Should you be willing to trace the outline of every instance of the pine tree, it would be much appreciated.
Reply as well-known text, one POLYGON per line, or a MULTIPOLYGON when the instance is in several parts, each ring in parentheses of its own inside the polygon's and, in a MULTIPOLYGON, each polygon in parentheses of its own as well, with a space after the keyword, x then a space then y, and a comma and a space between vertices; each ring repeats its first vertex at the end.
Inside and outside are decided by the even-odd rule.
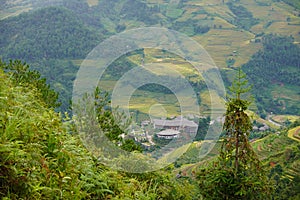
POLYGON ((271 199, 272 187, 259 159, 253 150, 248 140, 248 137, 252 128, 251 118, 245 113, 251 102, 241 98, 250 91, 251 87, 249 87, 246 79, 246 75, 239 68, 236 76, 229 90, 232 95, 228 98, 226 114, 223 129, 226 135, 222 139, 222 144, 218 160, 201 169, 198 175, 199 183, 203 196, 207 199, 271 199))
POLYGON ((223 128, 225 132, 225 137, 223 141, 221 152, 221 157, 224 159, 222 160, 231 162, 232 158, 234 160, 235 178, 239 172, 239 168, 241 167, 241 170, 249 164, 253 164, 257 165, 258 160, 250 145, 248 141, 248 137, 252 129, 252 125, 251 121, 249 117, 245 112, 248 108, 251 102, 246 100, 241 99, 241 95, 246 93, 250 91, 251 87, 248 86, 248 81, 246 80, 246 76, 239 67, 238 71, 237 76, 234 80, 231 87, 229 87, 232 97, 229 97, 229 101, 227 103, 227 107, 225 121, 223 128))

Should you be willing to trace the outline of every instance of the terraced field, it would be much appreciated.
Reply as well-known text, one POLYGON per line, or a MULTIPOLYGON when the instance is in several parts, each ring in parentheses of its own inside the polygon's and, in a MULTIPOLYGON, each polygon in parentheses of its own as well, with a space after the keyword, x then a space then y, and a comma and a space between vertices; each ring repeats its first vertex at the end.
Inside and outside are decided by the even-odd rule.
POLYGON ((274 115, 276 116, 272 116, 272 120, 274 120, 276 122, 281 123, 285 123, 287 121, 291 122, 295 122, 296 120, 300 119, 300 116, 292 115, 274 115))
POLYGON ((265 160, 269 160, 273 162, 277 163, 282 161, 282 158, 279 156, 282 156, 287 149, 297 144, 295 140, 290 139, 287 134, 285 136, 282 132, 280 135, 274 134, 268 136, 262 139, 256 141, 252 143, 252 146, 254 150, 258 155, 260 159, 265 160))
MULTIPOLYGON (((300 126, 290 130, 289 133, 271 134, 264 138, 255 141, 251 143, 253 149, 257 154, 259 158, 266 165, 271 164, 269 163, 287 165, 282 163, 292 158, 291 157, 293 149, 297 149, 297 145, 300 140, 299 133, 300 135, 300 126), (294 137, 296 133, 296 138, 294 137)), ((213 149, 205 159, 195 164, 190 164, 181 166, 176 172, 182 171, 186 176, 193 177, 194 173, 197 169, 208 161, 215 158, 218 155, 221 143, 219 142, 213 149)), ((293 174, 300 174, 299 168, 299 161, 294 161, 292 160, 290 165, 287 166, 287 171, 289 171, 293 174)), ((200 146, 196 147, 199 148, 200 146)))
POLYGON ((288 137, 297 141, 300 142, 300 126, 294 128, 290 130, 289 129, 288 136, 288 137))

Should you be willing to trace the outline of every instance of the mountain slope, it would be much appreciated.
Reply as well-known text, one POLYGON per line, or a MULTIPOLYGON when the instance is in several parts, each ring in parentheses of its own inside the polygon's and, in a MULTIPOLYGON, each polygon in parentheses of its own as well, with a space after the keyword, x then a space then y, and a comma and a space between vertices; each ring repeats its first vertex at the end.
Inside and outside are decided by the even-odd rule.
POLYGON ((93 49, 96 44, 101 40, 101 35, 97 34, 84 25, 77 16, 67 9, 56 7, 48 7, 50 8, 45 8, 29 13, 22 14, 15 18, 10 18, 6 20, 0 21, 0 29, 1 33, 0 40, 0 53, 3 58, 20 59, 30 62, 43 59, 61 59, 85 57, 87 53, 93 49))
MULTIPOLYGON (((17 1, 5 0, 0 8, 0 32, 0 55, 4 60, 13 59, 21 59, 40 71, 47 79, 55 89, 64 95, 64 111, 68 106, 68 100, 71 94, 72 85, 76 72, 82 61, 93 48, 106 38, 123 31, 138 27, 157 26, 176 30, 190 36, 206 49, 218 67, 223 68, 239 66, 248 62, 254 54, 263 48, 262 37, 269 33, 277 33, 288 36, 293 35, 295 45, 300 41, 299 29, 300 25, 300 12, 294 1, 276 1, 268 0, 264 1, 252 0, 239 1, 229 0, 223 1, 219 0, 207 1, 203 0, 195 1, 190 0, 172 1, 151 0, 147 1, 137 0, 119 0, 115 1, 105 0, 93 1, 93 3, 81 0, 54 0, 44 3, 35 0, 17 1), (20 12, 24 12, 29 11, 19 15, 20 12), (48 5, 57 5, 51 7, 48 5)), ((267 102, 271 102, 269 94, 267 102)), ((290 91, 294 89, 292 84, 290 91)), ((253 83, 257 82, 254 77, 253 83)))
POLYGON ((49 5, 59 5, 66 8, 74 13, 87 26, 93 27, 97 33, 108 36, 127 29, 136 28, 146 26, 161 26, 182 32, 191 36, 202 45, 203 45, 212 56, 219 67, 227 67, 226 60, 234 59, 233 66, 238 66, 247 62, 252 54, 258 51, 262 46, 258 43, 253 42, 258 41, 262 33, 276 33, 293 36, 296 42, 300 42, 299 28, 300 24, 299 9, 296 4, 291 1, 274 1, 268 0, 263 2, 251 0, 241 1, 235 1, 231 0, 225 1, 216 0, 210 1, 180 1, 176 4, 169 1, 163 1, 153 0, 149 1, 133 0, 121 0, 115 1, 101 0, 91 6, 85 1, 73 0, 68 1, 64 0, 54 0, 47 3, 41 3, 39 4, 35 1, 23 1, 13 4, 7 0, 1 10, 3 12, 19 13, 24 9, 35 9, 39 7, 46 7, 49 5), (233 51, 238 53, 233 54, 233 51))
POLYGON ((300 95, 299 93, 300 89, 300 46, 293 44, 293 38, 289 37, 281 37, 273 35, 268 35, 263 38, 263 49, 252 56, 251 60, 242 67, 249 79, 253 87, 252 91, 256 98, 259 111, 261 114, 265 110, 269 113, 273 112, 278 114, 282 113, 300 115, 300 105, 299 107, 300 95))
MULTIPOLYGON (((171 179, 171 175, 169 171, 165 170, 144 174, 133 174, 114 171, 103 166, 94 155, 86 149, 75 130, 70 119, 65 119, 62 123, 62 118, 59 114, 48 108, 42 100, 41 102, 39 91, 42 88, 28 87, 25 82, 21 84, 15 81, 13 76, 3 72, 2 68, 5 68, 6 63, 0 63, 0 152, 0 196, 4 199, 65 199, 69 200, 76 199, 175 199, 182 198, 192 200, 197 191, 195 186, 186 181, 182 182, 177 182, 171 179)), ((28 76, 34 76, 34 74, 29 73, 28 76)), ((128 162, 127 158, 124 158, 124 162, 128 162)))

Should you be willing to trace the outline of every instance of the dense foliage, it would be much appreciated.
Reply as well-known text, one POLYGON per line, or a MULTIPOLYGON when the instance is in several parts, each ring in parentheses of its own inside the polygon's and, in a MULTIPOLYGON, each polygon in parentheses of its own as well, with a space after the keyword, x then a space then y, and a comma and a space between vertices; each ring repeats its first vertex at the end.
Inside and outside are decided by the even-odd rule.
POLYGON ((116 1, 105 0, 99 1, 98 4, 92 7, 89 7, 86 1, 76 0, 64 0, 62 4, 65 7, 71 10, 84 21, 88 25, 93 27, 100 31, 104 34, 109 34, 122 31, 126 29, 127 25, 126 21, 130 22, 135 21, 142 23, 149 26, 155 24, 159 22, 159 17, 155 15, 160 11, 158 6, 153 5, 153 6, 148 5, 146 2, 137 0, 114 0, 116 1))
POLYGON ((234 23, 240 27, 244 29, 248 30, 254 25, 258 23, 258 20, 254 18, 253 17, 252 13, 245 8, 244 6, 240 5, 234 1, 231 1, 227 3, 227 4, 232 13, 235 15, 235 19, 234 23))
POLYGON ((47 83, 51 86, 51 89, 55 90, 58 94, 59 92, 58 100, 60 104, 60 106, 56 109, 62 112, 67 112, 71 113, 70 107, 70 100, 72 95, 73 85, 73 81, 75 80, 77 71, 79 67, 75 65, 72 61, 52 59, 47 59, 49 60, 40 60, 30 65, 30 69, 33 70, 38 70, 43 78, 45 78, 47 83))
POLYGON ((31 13, 25 13, 20 15, 15 18, 8 18, 10 19, 0 21, 0 29, 1 33, 0 40, 1 47, 0 52, 4 59, 21 59, 30 62, 36 61, 42 59, 83 58, 100 42, 101 36, 88 28, 83 23, 75 14, 68 10, 60 7, 50 7, 48 8, 41 9, 31 13))
POLYGON ((0 168, 1 178, 0 192, 2 197, 7 197, 11 199, 25 198, 30 199, 51 199, 56 198, 60 199, 73 196, 80 198, 85 198, 113 193, 108 188, 107 183, 101 173, 102 169, 97 167, 93 159, 89 154, 82 146, 77 138, 72 136, 66 132, 61 121, 61 117, 52 110, 48 109, 46 105, 40 98, 38 89, 15 85, 1 69, 1 108, 1 127, 0 131, 1 141, 0 147, 1 151, 1 166, 0 168))
POLYGON ((198 123, 198 127, 196 135, 194 139, 195 141, 204 140, 208 130, 210 123, 211 120, 210 117, 206 117, 204 118, 200 118, 198 123))
POLYGON ((39 72, 34 70, 30 70, 28 65, 26 63, 22 63, 20 60, 12 61, 12 60, 7 64, 0 60, 0 69, 5 70, 9 75, 14 83, 14 84, 25 87, 29 89, 34 89, 38 90, 40 97, 41 100, 45 103, 47 107, 51 108, 55 108, 59 106, 59 103, 57 102, 58 98, 58 93, 56 92, 52 89, 50 87, 46 82, 46 78, 41 78, 41 76, 39 72))
POLYGON ((205 34, 206 33, 210 30, 210 26, 201 24, 198 20, 189 19, 189 20, 183 22, 177 21, 174 22, 170 28, 177 30, 186 34, 190 36, 201 34, 205 34))
POLYGON ((141 146, 138 144, 136 144, 134 140, 130 138, 125 138, 121 137, 123 133, 125 136, 126 134, 126 126, 129 126, 130 120, 131 119, 126 119, 122 112, 118 114, 121 115, 117 118, 116 110, 114 114, 111 107, 110 106, 110 98, 107 92, 102 91, 97 87, 95 90, 94 96, 95 102, 95 108, 97 117, 97 121, 101 129, 104 133, 107 138, 116 145, 117 145, 122 149, 129 152, 136 151, 141 152, 142 150, 141 146), (123 123, 123 127, 121 127, 122 121, 128 121, 123 123))
MULTIPOLYGON (((142 174, 127 174, 110 170, 101 165, 94 156, 85 149, 77 135, 68 133, 74 128, 69 118, 64 119, 64 124, 60 115, 52 110, 44 101, 40 93, 39 85, 27 87, 26 85, 15 82, 14 77, 4 73, 2 69, 0 71, 0 135, 0 196, 7 199, 127 199, 193 199, 195 192, 194 186, 183 180, 179 182, 172 178, 171 174, 164 170, 157 172, 142 174)), ((19 62, 12 62, 12 65, 19 65, 19 62)))
MULTIPOLYGON (((281 0, 286 3, 287 3, 287 4, 292 6, 298 9, 300 9, 300 2, 297 0, 281 0)), ((274 2, 278 2, 280 0, 273 0, 274 2)))
POLYGON ((275 184, 274 199, 299 199, 300 195, 300 169, 300 161, 299 163, 300 155, 300 147, 299 143, 293 141, 289 138, 285 137, 287 136, 286 130, 283 130, 280 135, 271 135, 265 138, 265 143, 273 143, 272 148, 279 148, 280 145, 281 152, 271 156, 269 156, 266 163, 270 165, 269 177, 272 179, 275 184))
POLYGON ((249 62, 242 67, 248 77, 251 84, 253 84, 253 93, 257 101, 257 105, 261 114, 265 110, 269 112, 278 113, 294 114, 298 115, 300 108, 297 99, 299 96, 298 92, 300 88, 300 47, 293 43, 293 38, 273 35, 267 35, 263 37, 263 49, 254 54, 249 62))

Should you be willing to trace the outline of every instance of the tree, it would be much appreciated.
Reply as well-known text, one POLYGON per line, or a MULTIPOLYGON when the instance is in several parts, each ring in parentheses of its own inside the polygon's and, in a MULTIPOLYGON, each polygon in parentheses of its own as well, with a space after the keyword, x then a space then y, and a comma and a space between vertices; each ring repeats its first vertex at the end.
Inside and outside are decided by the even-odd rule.
POLYGON ((229 101, 227 103, 227 107, 225 121, 223 129, 226 135, 226 138, 224 138, 221 152, 221 156, 232 156, 233 151, 235 151, 234 155, 235 165, 234 163, 235 171, 235 177, 239 170, 240 163, 247 164, 248 160, 254 157, 254 153, 251 148, 248 142, 248 138, 249 134, 252 129, 252 125, 251 121, 249 117, 245 112, 251 102, 241 99, 241 95, 245 93, 250 91, 251 87, 247 87, 247 80, 245 80, 246 76, 239 67, 237 75, 231 87, 229 87, 229 91, 232 93, 233 97, 229 97, 229 101))
POLYGON ((132 139, 125 139, 120 135, 124 134, 125 136, 125 131, 128 126, 129 126, 130 122, 123 113, 118 112, 117 110, 113 111, 109 104, 110 104, 110 98, 108 93, 104 91, 102 91, 97 87, 94 92, 95 104, 97 118, 100 128, 104 131, 105 135, 109 140, 115 144, 119 145, 123 150, 130 151, 135 151, 142 152, 142 149, 140 145, 135 143, 136 142, 132 139))
POLYGON ((25 63, 23 63, 19 60, 12 61, 12 60, 7 64, 3 62, 0 59, 0 69, 1 69, 7 72, 10 76, 14 84, 18 86, 22 86, 30 88, 38 91, 36 94, 39 98, 41 100, 46 104, 48 108, 57 108, 61 104, 57 102, 58 98, 58 93, 51 89, 49 85, 46 83, 46 79, 42 78, 39 72, 35 70, 30 70, 28 65, 25 63))
POLYGON ((197 133, 194 139, 195 141, 204 140, 208 130, 210 122, 210 117, 205 117, 207 118, 200 118, 199 121, 198 126, 197 133))
POLYGON ((246 76, 239 67, 237 75, 229 89, 231 95, 228 99, 225 120, 223 128, 225 135, 222 139, 222 144, 219 156, 215 162, 209 164, 206 168, 202 168, 198 174, 199 184, 203 192, 203 196, 209 199, 271 199, 272 186, 270 186, 269 180, 258 158, 249 143, 248 139, 252 126, 251 120, 245 112, 250 105, 250 101, 242 99, 242 95, 248 92, 251 88, 247 86, 246 76))

